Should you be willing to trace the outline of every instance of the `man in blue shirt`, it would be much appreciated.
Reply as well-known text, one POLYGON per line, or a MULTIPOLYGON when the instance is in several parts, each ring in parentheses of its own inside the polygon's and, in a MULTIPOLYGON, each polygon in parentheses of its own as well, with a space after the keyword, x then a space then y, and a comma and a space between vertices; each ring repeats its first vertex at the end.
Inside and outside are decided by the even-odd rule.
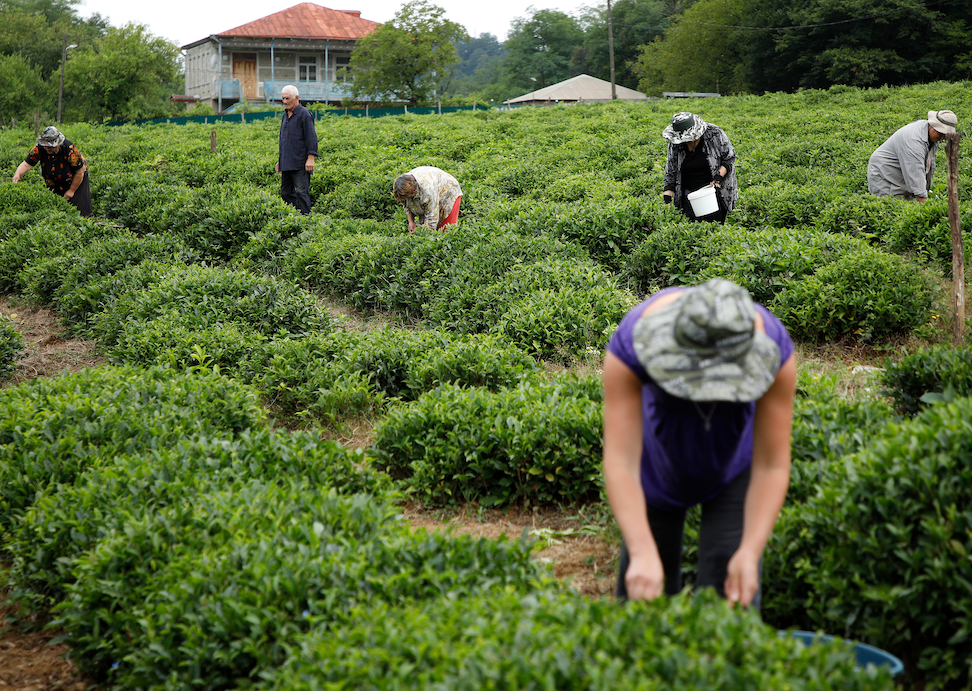
POLYGON ((313 117, 308 110, 299 104, 298 91, 292 84, 282 88, 282 101, 286 112, 282 119, 279 137, 278 161, 275 167, 276 172, 281 174, 281 195, 284 201, 299 209, 302 214, 309 214, 311 206, 309 191, 310 176, 314 169, 318 143, 313 117))

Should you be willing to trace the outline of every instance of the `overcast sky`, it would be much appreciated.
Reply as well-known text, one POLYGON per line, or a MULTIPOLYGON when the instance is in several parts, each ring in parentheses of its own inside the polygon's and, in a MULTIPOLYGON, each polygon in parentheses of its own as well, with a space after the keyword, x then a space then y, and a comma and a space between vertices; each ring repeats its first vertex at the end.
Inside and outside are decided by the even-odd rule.
MULTIPOLYGON (((112 26, 119 27, 131 22, 147 25, 152 34, 168 39, 181 46, 299 4, 299 0, 239 0, 235 2, 196 0, 83 0, 77 7, 80 16, 86 18, 95 13, 102 14, 112 26)), ((474 0, 433 0, 434 4, 446 9, 446 18, 463 26, 472 37, 490 32, 501 41, 505 40, 511 21, 516 17, 526 17, 528 5, 538 9, 555 9, 578 18, 582 7, 596 5, 598 0, 538 0, 522 2, 517 0, 486 0, 482 4, 474 0)), ((317 4, 334 9, 360 10, 363 18, 383 23, 392 19, 406 0, 318 0, 317 4)))

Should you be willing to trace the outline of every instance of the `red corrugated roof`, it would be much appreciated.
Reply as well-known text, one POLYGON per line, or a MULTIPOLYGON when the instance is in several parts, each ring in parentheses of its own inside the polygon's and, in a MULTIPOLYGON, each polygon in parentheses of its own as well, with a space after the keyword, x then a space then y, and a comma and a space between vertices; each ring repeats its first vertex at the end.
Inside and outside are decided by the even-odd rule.
POLYGON ((358 10, 335 10, 310 3, 302 3, 216 35, 223 37, 316 39, 358 40, 378 27, 380 23, 361 18, 358 10))

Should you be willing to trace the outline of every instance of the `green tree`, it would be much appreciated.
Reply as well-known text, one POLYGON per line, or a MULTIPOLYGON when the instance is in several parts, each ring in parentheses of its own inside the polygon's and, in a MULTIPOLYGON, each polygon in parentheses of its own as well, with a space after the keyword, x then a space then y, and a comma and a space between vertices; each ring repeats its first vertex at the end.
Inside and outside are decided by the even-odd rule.
POLYGON ((30 118, 35 108, 41 108, 40 104, 51 104, 50 86, 45 82, 38 68, 30 63, 27 59, 19 55, 0 55, 0 123, 8 125, 11 119, 26 120, 30 118))
POLYGON ((173 113, 169 98, 176 91, 180 79, 178 47, 167 40, 153 36, 144 25, 129 24, 121 28, 110 28, 105 35, 94 44, 83 45, 73 51, 65 69, 65 107, 72 115, 85 120, 128 120, 147 117, 161 117, 173 113))
POLYGON ((424 0, 413 0, 401 8, 392 21, 383 25, 359 41, 349 63, 353 78, 351 89, 355 101, 388 102, 405 102, 412 106, 434 102, 451 76, 453 69, 460 61, 455 43, 469 38, 463 27, 444 18, 445 10, 424 0))
MULTIPOLYGON (((612 26, 615 60, 615 79, 618 84, 631 88, 637 88, 639 79, 634 70, 642 47, 663 34, 669 23, 662 0, 618 0, 611 3, 612 26)), ((607 7, 605 3, 587 10, 580 23, 585 27, 583 45, 574 55, 576 70, 606 80, 610 80, 610 63, 607 14, 607 7)))
POLYGON ((750 10, 747 0, 699 0, 681 15, 671 17, 672 25, 662 38, 657 38, 643 47, 634 65, 634 72, 639 78, 638 89, 649 95, 658 95, 664 91, 693 91, 727 93, 747 91, 746 70, 747 41, 751 38, 750 32, 736 28, 745 22, 750 10))
POLYGON ((901 84, 944 79, 956 81, 970 76, 968 70, 962 70, 962 56, 972 51, 972 5, 965 0, 944 0, 927 6, 914 0, 784 0, 773 13, 764 9, 754 18, 764 25, 790 27, 783 31, 769 32, 753 45, 760 59, 753 59, 751 80, 755 90, 787 90, 798 87, 825 88, 836 83, 862 87, 901 84), (764 63, 769 55, 778 65, 774 68, 764 63))
POLYGON ((577 47, 583 44, 584 35, 576 18, 555 10, 536 10, 530 6, 533 15, 527 18, 517 18, 513 20, 508 38, 504 45, 507 52, 505 67, 505 78, 510 85, 530 91, 543 88, 576 75, 571 70, 571 62, 577 47))

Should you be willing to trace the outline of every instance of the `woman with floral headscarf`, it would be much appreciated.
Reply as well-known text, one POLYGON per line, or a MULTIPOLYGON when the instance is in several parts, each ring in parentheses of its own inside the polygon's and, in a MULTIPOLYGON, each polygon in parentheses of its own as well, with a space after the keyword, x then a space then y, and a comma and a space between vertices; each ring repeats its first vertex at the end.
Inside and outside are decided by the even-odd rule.
POLYGON ((46 127, 37 140, 37 144, 18 167, 12 179, 12 183, 17 183, 24 174, 40 163, 45 183, 50 190, 66 199, 79 210, 81 216, 91 216, 92 206, 86 160, 77 147, 53 126, 46 127))
POLYGON ((693 221, 714 221, 723 223, 739 197, 734 166, 736 155, 733 147, 725 133, 717 126, 707 123, 700 117, 687 112, 679 112, 674 115, 671 123, 663 132, 663 137, 669 142, 664 180, 664 199, 666 203, 672 203, 693 221), (715 212, 701 217, 696 216, 687 198, 689 194, 707 186, 715 186, 719 209, 715 212))

